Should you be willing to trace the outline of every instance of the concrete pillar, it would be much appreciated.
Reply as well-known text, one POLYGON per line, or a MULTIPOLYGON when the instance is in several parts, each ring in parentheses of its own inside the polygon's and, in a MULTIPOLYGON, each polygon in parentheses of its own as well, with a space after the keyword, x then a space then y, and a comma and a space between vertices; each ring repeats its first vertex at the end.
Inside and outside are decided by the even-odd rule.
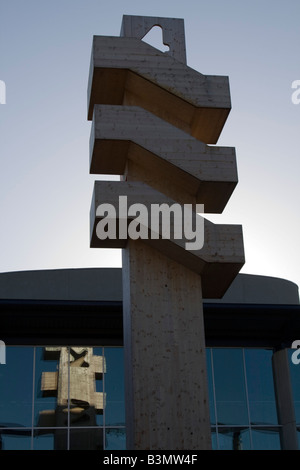
POLYGON ((195 273, 138 240, 129 242, 123 253, 123 273, 124 345, 127 352, 125 366, 127 419, 127 449, 172 449, 210 449, 210 424, 208 406, 208 398, 201 284, 201 277, 195 273))
POLYGON ((275 390, 276 399, 279 424, 281 425, 280 440, 281 438, 281 448, 284 450, 298 450, 298 442, 297 435, 295 414, 293 397, 290 370, 289 357, 288 359, 287 348, 274 352, 272 359, 273 370, 275 390))

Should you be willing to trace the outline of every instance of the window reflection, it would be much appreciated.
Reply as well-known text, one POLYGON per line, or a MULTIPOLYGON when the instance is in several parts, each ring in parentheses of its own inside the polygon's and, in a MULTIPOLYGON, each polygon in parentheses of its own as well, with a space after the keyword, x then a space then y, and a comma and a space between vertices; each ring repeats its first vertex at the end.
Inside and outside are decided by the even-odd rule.
POLYGON ((6 347, 6 365, 1 365, 0 372, 0 427, 7 427, 32 426, 32 410, 33 398, 32 394, 33 384, 33 349, 25 347, 6 347))
POLYGON ((109 450, 125 450, 126 448, 126 438, 125 429, 119 428, 112 428, 106 430, 106 449, 109 450))
MULTIPOLYGON (((213 372, 212 361, 212 351, 211 349, 207 349, 206 359, 207 361, 207 373, 208 387, 209 405, 210 419, 211 425, 216 425, 215 406, 214 382, 213 372)), ((214 432, 214 428, 212 428, 212 438, 213 440, 214 432)), ((215 448, 214 441, 212 444, 214 449, 215 448)))
POLYGON ((23 433, 19 430, 7 430, 3 432, 1 430, 0 442, 0 446, 1 450, 31 450, 31 431, 30 429, 23 432, 23 433))
POLYGON ((69 450, 104 450, 103 441, 103 428, 82 428, 72 428, 70 431, 70 437, 69 450))
POLYGON ((252 428, 252 432, 253 450, 281 450, 280 441, 280 436, 278 428, 266 427, 262 428, 258 427, 256 428, 252 428))
POLYGON ((58 372, 59 356, 54 350, 52 352, 51 348, 37 347, 35 350, 35 408, 34 406, 35 414, 35 418, 34 425, 43 427, 47 426, 50 427, 55 426, 55 421, 54 417, 57 399, 56 378, 58 372), (47 381, 45 384, 45 374, 46 370, 49 374, 48 379, 48 388, 46 391, 47 381), (49 386, 51 381, 52 383, 52 387, 49 386), (52 381, 51 380, 51 373, 52 375, 52 381))
POLYGON ((278 424, 272 369, 272 350, 259 349, 226 348, 212 348, 207 355, 209 392, 212 429, 212 449, 236 450, 261 449, 280 449, 279 429, 278 424))
MULTIPOLYGON (((105 347, 19 347, 6 347, 6 365, 0 366, 0 448, 9 450, 36 449, 40 450, 55 449, 73 449, 126 450, 123 348, 105 347)), ((278 449, 280 446, 271 361, 273 351, 260 349, 224 348, 214 348, 207 351, 209 395, 212 430, 213 449, 247 450, 252 449, 278 449)), ((296 405, 300 400, 298 394, 299 374, 292 374, 296 405)), ((296 417, 300 425, 300 412, 296 417)))
MULTIPOLYGON (((105 403, 105 393, 96 391, 96 379, 102 379, 106 371, 105 357, 101 355, 95 355, 92 347, 77 347, 44 347, 44 360, 56 360, 56 370, 42 371, 41 382, 41 388, 43 397, 55 396, 56 400, 55 408, 44 409, 39 412, 38 426, 61 428, 66 426, 81 428, 72 430, 69 437, 68 448, 73 449, 98 450, 103 448, 103 433, 101 428, 97 429, 96 415, 103 414, 105 403)), ((66 448, 65 430, 55 429, 54 448, 58 450, 66 448)))
POLYGON ((105 422, 107 426, 125 426, 125 403, 124 399, 125 395, 124 388, 124 376, 123 371, 124 367, 123 348, 111 348, 105 350, 105 355, 107 367, 107 373, 104 378, 105 384, 106 397, 105 418, 105 422))
POLYGON ((263 425, 278 424, 272 369, 272 350, 254 349, 246 349, 245 354, 246 376, 248 392, 250 419, 252 425, 263 425))
POLYGON ((216 348, 213 352, 214 381, 215 385, 216 408, 217 418, 217 423, 223 425, 244 424, 248 424, 248 417, 246 397, 245 379, 242 349, 232 349, 216 348))
POLYGON ((293 349, 289 350, 289 359, 291 380, 293 393, 294 402, 295 414, 296 423, 300 426, 300 364, 294 364, 291 359, 291 356, 294 351, 293 349))
POLYGON ((298 426, 297 428, 297 433, 298 447, 300 450, 300 429, 298 426))
POLYGON ((107 445, 114 445, 122 449, 125 433, 123 371, 123 348, 81 347, 7 347, 7 366, 0 368, 0 448, 18 450, 25 449, 89 449, 102 450, 107 445), (105 436, 108 423, 116 425, 119 438, 108 432, 109 439, 105 436), (105 412, 108 417, 105 423, 105 412), (107 362, 110 368, 107 372, 107 362))
POLYGON ((251 450, 250 437, 250 433, 249 428, 235 426, 237 427, 225 427, 219 428, 218 438, 219 444, 219 450, 251 450))
MULTIPOLYGON (((35 434, 33 445, 34 450, 53 450, 54 448, 54 430, 49 430, 42 432, 39 429, 35 434)), ((65 440, 66 444, 67 440, 65 440)), ((65 450, 67 447, 66 445, 65 450)))

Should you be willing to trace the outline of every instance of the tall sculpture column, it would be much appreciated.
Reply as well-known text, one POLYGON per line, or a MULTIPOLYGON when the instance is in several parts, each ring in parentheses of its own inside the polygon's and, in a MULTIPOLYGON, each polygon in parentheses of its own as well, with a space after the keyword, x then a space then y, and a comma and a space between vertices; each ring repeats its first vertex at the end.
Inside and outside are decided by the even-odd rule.
MULTIPOLYGON (((130 236, 102 239, 98 238, 97 223, 106 218, 96 210, 103 202, 118 208, 121 196, 126 196, 127 205, 138 203, 147 208, 150 214, 154 204, 165 204, 169 207, 192 205, 196 219, 196 204, 203 204, 206 212, 222 212, 237 183, 235 149, 209 146, 216 143, 230 109, 230 97, 227 77, 205 76, 186 66, 184 30, 183 20, 151 17, 124 16, 120 37, 94 37, 88 92, 88 118, 93 121, 90 143, 90 172, 94 174, 113 174, 122 176, 121 181, 96 181, 91 210, 91 247, 115 247, 123 249, 123 300, 127 444, 127 449, 196 449, 209 449, 211 445, 202 299, 222 297, 244 263, 242 231, 240 226, 215 225, 207 220, 203 221, 204 245, 195 250, 187 250, 185 232, 180 240, 175 237, 164 238, 161 224, 158 238, 131 239, 130 236), (168 54, 162 53, 141 40, 153 25, 161 25, 163 32, 163 39, 170 47, 168 54)), ((125 225, 120 211, 117 215, 119 227, 125 225)))
POLYGON ((93 355, 93 348, 89 347, 44 347, 44 359, 57 360, 59 364, 56 372, 43 372, 41 379, 41 390, 44 397, 53 396, 57 397, 56 409, 42 410, 39 414, 39 422, 40 432, 43 433, 43 427, 47 428, 46 433, 54 431, 54 448, 58 450, 71 449, 98 450, 103 448, 103 435, 101 427, 97 429, 96 414, 102 414, 105 406, 105 394, 96 391, 96 378, 102 377, 106 370, 105 357, 93 355), (69 440, 66 434, 69 433, 69 440))

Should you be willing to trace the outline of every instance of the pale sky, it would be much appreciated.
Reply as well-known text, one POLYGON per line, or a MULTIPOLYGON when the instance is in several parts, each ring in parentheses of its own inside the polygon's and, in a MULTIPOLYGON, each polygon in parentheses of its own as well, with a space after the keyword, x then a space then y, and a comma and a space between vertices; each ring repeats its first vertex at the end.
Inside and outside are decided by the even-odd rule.
POLYGON ((89 175, 89 139, 91 124, 87 119, 87 84, 93 35, 119 36, 123 14, 183 18, 185 22, 187 57, 188 65, 204 75, 229 75, 232 109, 217 145, 236 147, 239 183, 222 215, 210 217, 215 223, 243 224, 246 263, 241 272, 285 278, 300 285, 299 233, 300 229, 299 205, 300 199, 299 179, 300 105, 292 103, 292 82, 300 79, 299 28, 300 0, 251 0, 163 1, 79 0, 0 0, 0 79, 6 83, 6 104, 0 104, 0 272, 40 269, 121 266, 120 250, 98 250, 89 248, 89 212, 95 175, 89 175))

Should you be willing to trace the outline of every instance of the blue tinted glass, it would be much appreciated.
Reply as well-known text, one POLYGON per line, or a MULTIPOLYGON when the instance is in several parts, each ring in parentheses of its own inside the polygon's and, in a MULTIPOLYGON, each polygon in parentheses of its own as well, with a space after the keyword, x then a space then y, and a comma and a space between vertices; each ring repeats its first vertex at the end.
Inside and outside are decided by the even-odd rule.
POLYGON ((3 433, 0 430, 0 450, 30 450, 32 441, 31 436, 31 430, 22 430, 24 431, 18 430, 8 430, 3 433))
POLYGON ((105 348, 106 370, 104 381, 104 385, 106 397, 105 418, 105 425, 108 426, 112 425, 115 426, 125 425, 125 409, 124 386, 124 369, 123 348, 105 348))
POLYGON ((102 399, 103 405, 102 409, 98 409, 96 415, 96 424, 99 425, 103 425, 104 421, 103 421, 105 402, 105 395, 103 395, 104 391, 104 382, 106 374, 105 370, 106 370, 104 351, 104 348, 100 347, 94 347, 93 350, 93 354, 98 357, 103 361, 104 372, 96 374, 95 381, 95 388, 96 392, 102 396, 102 399))
POLYGON ((275 428, 273 429, 256 429, 252 428, 252 436, 253 450, 280 450, 281 448, 280 443, 280 439, 279 430, 275 428))
POLYGON ((104 362, 104 348, 76 347, 8 347, 6 353, 6 364, 0 365, 0 449, 19 450, 33 448, 37 450, 91 449, 100 450, 104 449, 106 443, 111 449, 125 449, 125 429, 117 427, 125 423, 124 397, 123 348, 105 348, 106 353, 104 362), (106 434, 101 425, 112 423, 117 429, 108 429, 106 434), (69 425, 73 427, 70 429, 58 429, 69 425), (104 391, 107 398, 106 409, 104 391), (107 421, 104 423, 105 412, 107 421))
POLYGON ((216 430, 217 429, 213 428, 211 430, 211 438, 212 446, 212 450, 217 450, 218 448, 218 442, 216 430))
POLYGON ((242 349, 221 348, 217 348, 213 350, 213 362, 215 386, 215 390, 217 414, 217 423, 221 425, 232 424, 248 424, 248 414, 246 396, 244 368, 243 353, 242 349))
POLYGON ((53 429, 54 430, 49 430, 45 431, 44 430, 42 434, 37 434, 34 438, 33 447, 34 445, 34 450, 54 450, 54 440, 55 430, 53 429))
MULTIPOLYGON (((6 364, 0 365, 0 427, 14 426, 32 426, 32 403, 33 399, 32 395, 33 383, 33 348, 29 347, 8 347, 6 349, 6 364)), ((12 439, 18 440, 14 436, 12 439)))
POLYGON ((107 429, 106 432, 105 449, 108 450, 126 450, 126 436, 125 429, 111 428, 113 429, 107 429))
POLYGON ((34 405, 35 419, 35 426, 48 427, 57 426, 55 413, 57 401, 57 387, 55 387, 55 376, 57 377, 59 358, 60 354, 58 348, 51 348, 37 347, 35 350, 35 401, 34 405))
POLYGON ((272 357, 273 353, 271 350, 257 349, 245 349, 245 359, 247 379, 248 394, 251 424, 255 425, 262 424, 278 424, 274 387, 272 368, 272 357))
POLYGON ((295 413, 296 423, 300 425, 300 364, 294 364, 292 361, 292 354, 297 352, 298 351, 292 349, 288 351, 290 360, 289 359, 290 369, 291 381, 294 400, 295 413))
POLYGON ((212 366, 211 363, 211 350, 210 348, 206 350, 207 366, 208 387, 209 400, 210 416, 210 420, 211 424, 216 424, 215 413, 215 406, 213 388, 212 366))
POLYGON ((250 433, 249 429, 245 428, 233 427, 218 428, 218 446, 219 444, 218 450, 250 450, 251 448, 250 437, 250 433))
POLYGON ((298 427, 297 430, 297 434, 298 446, 298 450, 300 450, 300 430, 298 427))

